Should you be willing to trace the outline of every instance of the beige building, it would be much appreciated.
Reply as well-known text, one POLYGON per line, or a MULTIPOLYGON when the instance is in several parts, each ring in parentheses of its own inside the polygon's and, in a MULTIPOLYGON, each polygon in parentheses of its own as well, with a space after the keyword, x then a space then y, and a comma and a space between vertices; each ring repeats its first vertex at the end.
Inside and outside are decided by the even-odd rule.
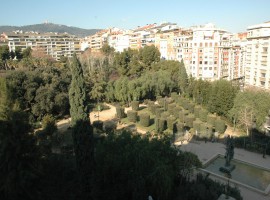
POLYGON ((10 51, 15 51, 15 47, 19 47, 23 50, 29 47, 30 47, 34 50, 36 50, 40 51, 40 52, 50 56, 56 60, 59 60, 61 56, 65 56, 70 57, 75 53, 79 53, 80 51, 80 42, 78 38, 74 36, 66 34, 57 34, 53 33, 41 34, 33 32, 30 33, 14 32, 12 33, 5 34, 8 39, 8 44, 10 51))
POLYGON ((247 29, 248 33, 247 37, 246 54, 245 77, 245 82, 246 86, 254 86, 265 89, 270 89, 270 55, 269 51, 270 45, 270 22, 266 22, 266 23, 250 26, 247 29))

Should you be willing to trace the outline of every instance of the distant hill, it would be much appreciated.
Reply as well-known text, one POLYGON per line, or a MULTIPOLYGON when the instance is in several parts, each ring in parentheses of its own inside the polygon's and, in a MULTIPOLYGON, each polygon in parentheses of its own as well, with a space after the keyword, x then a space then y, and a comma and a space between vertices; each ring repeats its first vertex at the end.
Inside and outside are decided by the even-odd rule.
POLYGON ((0 33, 6 32, 10 32, 18 30, 22 30, 24 32, 28 32, 32 31, 42 33, 49 32, 68 33, 72 35, 76 35, 78 37, 83 37, 87 36, 92 35, 101 30, 102 29, 85 29, 74 27, 63 25, 56 24, 50 23, 42 23, 44 24, 40 24, 21 26, 0 26, 0 33))

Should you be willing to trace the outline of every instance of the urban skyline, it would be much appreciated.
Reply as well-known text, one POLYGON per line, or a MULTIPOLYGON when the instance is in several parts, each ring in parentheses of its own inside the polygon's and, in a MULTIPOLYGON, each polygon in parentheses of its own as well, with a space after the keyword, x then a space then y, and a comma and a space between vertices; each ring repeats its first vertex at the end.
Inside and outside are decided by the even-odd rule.
POLYGON ((172 0, 168 2, 150 0, 145 2, 141 0, 135 1, 126 1, 120 0, 115 2, 107 0, 101 1, 96 0, 90 1, 80 0, 72 2, 67 2, 62 0, 54 1, 50 0, 44 1, 38 1, 30 0, 24 1, 12 0, 2 2, 1 7, 6 8, 1 11, 0 16, 1 20, 0 25, 10 25, 19 26, 42 23, 48 21, 53 23, 89 29, 93 28, 104 29, 111 27, 118 27, 124 29, 131 29, 151 23, 171 22, 176 23, 180 26, 187 27, 208 23, 210 22, 216 24, 217 26, 230 32, 242 32, 246 31, 247 27, 252 24, 259 24, 270 20, 270 16, 268 9, 270 6, 270 1, 264 0, 255 1, 249 0, 244 0, 234 1, 230 0, 224 1, 215 1, 211 0, 203 1, 196 0, 190 1, 180 1, 172 0))

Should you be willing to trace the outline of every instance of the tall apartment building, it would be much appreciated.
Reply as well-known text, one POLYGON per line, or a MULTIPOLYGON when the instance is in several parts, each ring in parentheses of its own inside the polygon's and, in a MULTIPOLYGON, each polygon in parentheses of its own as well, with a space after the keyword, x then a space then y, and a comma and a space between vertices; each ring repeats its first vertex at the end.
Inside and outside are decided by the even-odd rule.
POLYGON ((270 44, 270 22, 254 25, 247 28, 248 33, 247 37, 246 54, 245 77, 245 84, 248 86, 254 86, 259 87, 265 89, 270 89, 270 50, 269 52, 270 44))
POLYGON ((175 42, 176 60, 180 60, 183 59, 188 74, 192 76, 197 78, 201 78, 207 80, 211 80, 218 79, 222 77, 221 57, 221 50, 220 48, 222 36, 227 33, 227 31, 217 28, 211 23, 202 26, 192 27, 192 35, 188 34, 184 35, 182 34, 175 38, 175 42))
POLYGON ((122 52, 130 46, 129 37, 130 39, 130 31, 128 30, 126 31, 121 31, 111 32, 108 37, 108 45, 109 45, 115 49, 115 51, 120 52, 122 52))
POLYGON ((8 40, 8 44, 10 51, 15 51, 15 47, 19 47, 23 50, 27 48, 27 47, 31 47, 33 50, 37 50, 44 54, 49 55, 56 60, 59 60, 61 56, 65 56, 70 57, 75 53, 79 53, 80 51, 80 42, 78 38, 74 36, 66 34, 57 34, 53 33, 41 34, 33 32, 29 33, 22 33, 15 32, 11 33, 5 34, 8 40))

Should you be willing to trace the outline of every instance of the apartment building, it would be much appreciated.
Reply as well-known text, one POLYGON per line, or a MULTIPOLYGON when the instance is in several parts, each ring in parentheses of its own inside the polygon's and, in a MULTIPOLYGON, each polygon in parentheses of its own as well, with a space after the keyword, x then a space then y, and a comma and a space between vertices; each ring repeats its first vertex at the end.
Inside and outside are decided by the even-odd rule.
POLYGON ((108 37, 108 45, 109 45, 115 49, 115 51, 119 52, 123 52, 125 50, 123 49, 128 49, 130 45, 130 37, 131 31, 127 30, 125 31, 121 31, 111 32, 108 37))
POLYGON ((220 50, 221 40, 222 37, 227 31, 217 28, 216 28, 214 24, 209 23, 201 26, 191 27, 192 30, 188 32, 184 35, 182 34, 175 38, 175 42, 176 60, 183 60, 186 67, 187 73, 192 76, 197 78, 201 78, 207 80, 213 80, 218 79, 222 77, 221 56, 220 50))
POLYGON ((41 52, 39 53, 43 53, 50 56, 56 60, 59 60, 61 56, 65 56, 70 57, 75 53, 79 53, 80 51, 80 42, 78 38, 74 36, 66 34, 59 34, 51 33, 41 34, 34 32, 29 33, 17 32, 13 32, 11 33, 5 34, 8 40, 8 44, 10 51, 15 51, 15 47, 19 47, 23 50, 29 47, 30 47, 34 50, 37 50, 41 52))
POLYGON ((155 38, 155 45, 159 50, 161 55, 161 59, 172 60, 174 60, 176 56, 176 52, 174 48, 175 44, 174 45, 175 38, 181 31, 181 30, 176 24, 170 23, 164 23, 157 27, 155 27, 156 31, 155 38))
POLYGON ((245 77, 245 82, 246 86, 254 86, 259 87, 265 89, 270 89, 270 55, 269 51, 270 45, 270 22, 259 24, 247 27, 247 35, 246 54, 245 77))

